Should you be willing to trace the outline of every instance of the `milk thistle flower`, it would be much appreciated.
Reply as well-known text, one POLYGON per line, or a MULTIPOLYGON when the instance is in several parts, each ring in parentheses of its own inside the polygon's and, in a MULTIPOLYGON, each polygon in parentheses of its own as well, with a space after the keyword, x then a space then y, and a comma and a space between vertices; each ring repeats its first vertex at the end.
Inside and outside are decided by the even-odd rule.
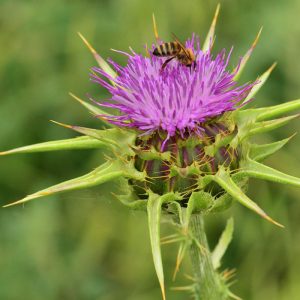
MULTIPOLYGON (((253 135, 270 131, 286 124, 299 115, 281 116, 300 109, 300 99, 265 108, 245 108, 264 84, 268 78, 275 65, 273 65, 256 80, 251 83, 239 84, 238 80, 258 40, 260 32, 249 50, 240 60, 235 69, 229 70, 229 63, 231 52, 222 51, 214 57, 211 51, 214 40, 216 22, 219 11, 219 5, 206 39, 201 49, 198 37, 194 35, 185 43, 185 47, 193 51, 196 58, 195 68, 189 68, 174 59, 162 70, 163 58, 152 56, 152 51, 148 51, 146 56, 133 52, 129 53, 118 51, 128 57, 127 65, 122 66, 111 60, 105 61, 91 46, 82 35, 80 35, 93 54, 99 66, 92 68, 91 79, 109 91, 111 98, 106 101, 96 101, 92 104, 70 94, 107 126, 101 130, 56 123, 81 133, 82 136, 71 139, 47 142, 2 152, 0 155, 31 152, 79 149, 107 149, 111 154, 107 162, 87 174, 50 187, 7 205, 15 205, 52 194, 95 186, 114 179, 121 179, 119 200, 132 209, 147 211, 151 244, 155 269, 160 283, 163 299, 166 299, 164 283, 164 276, 160 245, 160 222, 161 216, 171 219, 178 232, 170 238, 163 239, 163 243, 180 242, 175 271, 175 275, 185 254, 189 250, 194 270, 193 283, 185 289, 193 293, 195 299, 216 300, 232 298, 239 299, 228 289, 228 282, 232 276, 232 272, 219 272, 222 257, 231 239, 234 222, 230 219, 215 249, 211 253, 207 244, 202 215, 219 212, 229 208, 235 200, 274 224, 283 227, 275 221, 257 204, 245 194, 249 178, 254 177, 300 187, 300 179, 283 173, 263 164, 263 160, 282 148, 290 138, 268 144, 258 145, 250 141, 253 135), (114 113, 105 112, 106 107, 113 109, 114 113)), ((161 43, 154 20, 156 43, 161 43)))
MULTIPOLYGON (((132 55, 124 53, 128 58, 128 64, 123 67, 114 62, 110 61, 118 72, 118 76, 110 86, 103 78, 111 79, 110 75, 98 67, 93 68, 92 79, 106 88, 112 95, 111 102, 99 103, 99 105, 117 109, 121 112, 121 116, 102 116, 109 122, 118 126, 138 129, 145 135, 161 131, 166 133, 167 139, 177 135, 182 136, 191 135, 196 132, 199 136, 204 129, 204 125, 209 120, 217 117, 226 112, 235 110, 252 88, 254 84, 246 84, 238 87, 234 78, 238 71, 238 67, 233 73, 227 70, 230 57, 230 53, 226 56, 225 49, 214 58, 210 50, 203 52, 200 47, 199 39, 197 37, 197 46, 194 50, 196 57, 196 67, 192 69, 185 67, 176 61, 171 62, 162 72, 162 59, 155 56, 145 57, 134 52, 132 55)), ((195 36, 185 44, 187 48, 194 48, 195 36)))

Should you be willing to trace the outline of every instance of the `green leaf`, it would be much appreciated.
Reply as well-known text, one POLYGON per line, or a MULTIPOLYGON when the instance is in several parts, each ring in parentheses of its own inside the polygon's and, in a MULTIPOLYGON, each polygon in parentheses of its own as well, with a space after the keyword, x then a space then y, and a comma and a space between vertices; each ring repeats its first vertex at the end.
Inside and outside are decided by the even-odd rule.
POLYGON ((300 99, 296 99, 298 100, 291 101, 277 105, 263 108, 254 109, 257 113, 257 121, 263 121, 269 119, 286 114, 292 112, 299 110, 300 110, 300 99))
POLYGON ((67 150, 84 149, 88 149, 107 148, 107 144, 102 142, 97 139, 87 136, 82 136, 80 137, 46 142, 21 147, 6 151, 0 152, 0 155, 6 155, 20 153, 46 152, 51 151, 67 150))
POLYGON ((237 110, 232 113, 232 117, 234 120, 238 128, 238 133, 229 144, 235 149, 244 139, 249 137, 249 136, 266 132, 273 130, 285 125, 292 120, 296 119, 300 115, 298 114, 267 121, 256 121, 259 117, 259 116, 262 111, 261 109, 249 109, 245 110, 237 110))
POLYGON ((131 148, 134 144, 136 139, 136 133, 132 131, 128 130, 124 130, 119 128, 115 128, 99 130, 90 128, 69 125, 61 123, 55 121, 51 121, 56 124, 73 130, 80 133, 94 138, 99 140, 103 143, 110 147, 114 150, 119 149, 124 154, 135 155, 131 148))
POLYGON ((212 253, 212 261, 214 269, 218 269, 219 268, 221 264, 221 260, 227 249, 231 241, 233 236, 234 224, 233 218, 230 218, 227 222, 226 226, 218 242, 218 243, 212 253))
POLYGON ((290 122, 292 120, 299 117, 299 114, 295 115, 294 115, 277 119, 274 120, 257 122, 252 125, 249 134, 252 135, 267 132, 278 128, 283 126, 290 122))
POLYGON ((244 176, 248 176, 276 182, 284 184, 289 184, 295 186, 300 187, 300 178, 294 177, 281 172, 274 169, 258 162, 254 161, 251 159, 247 159, 241 163, 241 170, 239 173, 244 176))
POLYGON ((217 183, 229 194, 237 201, 239 202, 246 207, 255 212, 262 217, 267 220, 280 227, 284 227, 281 224, 275 221, 270 217, 254 202, 247 196, 245 195, 238 185, 234 182, 229 174, 223 166, 221 166, 218 171, 216 175, 210 175, 213 181, 217 183))
POLYGON ((246 123, 248 124, 248 123, 264 121, 292 112, 299 110, 300 110, 300 99, 296 99, 298 100, 291 101, 277 105, 268 107, 251 109, 239 110, 232 112, 232 116, 239 127, 246 123))
POLYGON ((176 195, 172 193, 169 193, 162 196, 152 193, 154 192, 149 192, 149 197, 147 202, 148 222, 150 237, 151 246, 154 264, 157 275, 160 285, 162 293, 163 299, 166 299, 165 293, 164 280, 164 274, 161 254, 160 239, 160 230, 161 210, 162 204, 166 202, 170 202, 176 200, 176 195))
POLYGON ((278 151, 285 145, 289 142, 291 138, 295 136, 295 134, 290 137, 279 141, 267 144, 260 145, 256 144, 250 144, 250 152, 249 154, 250 158, 254 160, 255 161, 261 161, 278 151))
POLYGON ((251 55, 257 44, 262 31, 262 28, 261 28, 258 33, 254 41, 251 46, 251 47, 242 58, 240 64, 235 68, 234 72, 237 71, 237 72, 234 77, 233 80, 237 81, 240 77, 251 55))
POLYGON ((252 99, 265 83, 269 77, 274 68, 275 68, 276 64, 275 62, 271 67, 260 76, 257 80, 257 84, 255 84, 252 88, 250 92, 243 102, 244 103, 252 99))
POLYGON ((147 204, 148 219, 148 223, 150 235, 150 239, 151 245, 154 264, 156 272, 160 285, 162 293, 163 299, 166 299, 165 295, 164 278, 164 274, 161 254, 160 241, 160 226, 161 212, 161 208, 163 201, 162 197, 158 195, 154 194, 150 194, 147 204))
POLYGON ((203 45, 202 51, 205 52, 211 49, 213 45, 215 37, 215 31, 217 20, 219 14, 220 8, 220 4, 217 5, 217 6, 213 20, 207 35, 203 45))
POLYGON ((115 179, 124 175, 124 166, 117 161, 113 162, 107 162, 97 168, 91 172, 85 175, 64 182, 42 190, 33 194, 29 195, 22 199, 4 206, 6 207, 27 202, 34 199, 64 192, 74 190, 83 189, 95 186, 111 180, 115 179))

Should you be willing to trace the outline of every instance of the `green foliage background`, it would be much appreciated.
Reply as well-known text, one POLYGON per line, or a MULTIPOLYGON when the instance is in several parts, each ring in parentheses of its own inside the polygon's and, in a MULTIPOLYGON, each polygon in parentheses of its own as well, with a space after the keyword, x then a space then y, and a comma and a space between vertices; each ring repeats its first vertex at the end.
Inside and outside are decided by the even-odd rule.
MULTIPOLYGON (((202 39, 208 30, 217 2, 200 0, 182 1, 139 1, 135 0, 45 1, 0 0, 0 146, 3 150, 27 144, 75 136, 74 133, 47 122, 51 118, 66 123, 97 127, 101 125, 68 96, 69 90, 86 99, 87 92, 99 99, 109 96, 101 88, 89 82, 89 68, 96 63, 77 35, 80 30, 104 57, 111 57, 124 64, 125 57, 109 51, 110 47, 127 51, 129 45, 137 51, 144 51, 143 44, 153 42, 151 15, 155 11, 161 37, 168 41, 173 31, 183 40, 195 31, 202 39)), ((0 210, 0 299, 18 300, 53 299, 149 300, 160 299, 160 293, 152 262, 145 214, 126 210, 110 193, 116 186, 112 184, 96 189, 34 201, 26 205, 0 210)), ((207 227, 212 245, 216 242, 227 217, 233 213, 235 220, 234 239, 223 261, 223 267, 237 268, 237 281, 232 290, 244 299, 297 300, 300 296, 300 229, 300 212, 299 189, 275 184, 252 181, 249 194, 272 216, 286 226, 285 230, 278 229, 237 204, 227 213, 208 217, 207 227)), ((260 27, 264 26, 262 37, 241 80, 246 81, 253 80, 275 61, 279 63, 271 77, 252 105, 257 106, 271 105, 300 97, 300 63, 299 59, 300 39, 299 13, 300 4, 298 0, 251 1, 223 0, 217 31, 215 51, 235 45, 232 67, 249 47, 260 27)), ((53 153, 0 157, 0 204, 6 204, 40 188, 83 174, 97 165, 104 158, 99 152, 87 151, 53 153)), ((299 176, 299 137, 296 136, 287 147, 267 161, 275 168, 299 176)), ((183 274, 190 274, 188 262, 185 263, 176 282, 171 281, 175 261, 176 249, 176 245, 163 247, 164 260, 168 287, 189 284, 183 274)), ((261 136, 260 141, 273 141, 289 136, 299 128, 299 120, 280 130, 273 136, 261 136)), ((176 300, 189 298, 186 294, 168 289, 168 299, 176 300)), ((166 223, 163 234, 172 232, 166 223)))

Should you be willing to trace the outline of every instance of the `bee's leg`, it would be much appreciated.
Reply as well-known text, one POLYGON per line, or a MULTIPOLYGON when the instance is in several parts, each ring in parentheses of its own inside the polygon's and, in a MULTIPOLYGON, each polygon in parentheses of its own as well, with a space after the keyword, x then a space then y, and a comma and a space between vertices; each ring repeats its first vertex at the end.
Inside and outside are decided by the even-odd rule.
POLYGON ((163 64, 161 68, 161 71, 159 72, 162 72, 166 66, 170 61, 176 57, 177 56, 174 56, 166 60, 163 64))
POLYGON ((195 70, 197 65, 195 61, 193 63, 187 66, 190 70, 191 72, 192 70, 192 65, 193 67, 194 72, 195 70))
POLYGON ((194 61, 193 65, 194 67, 194 71, 196 69, 197 65, 196 61, 194 61))

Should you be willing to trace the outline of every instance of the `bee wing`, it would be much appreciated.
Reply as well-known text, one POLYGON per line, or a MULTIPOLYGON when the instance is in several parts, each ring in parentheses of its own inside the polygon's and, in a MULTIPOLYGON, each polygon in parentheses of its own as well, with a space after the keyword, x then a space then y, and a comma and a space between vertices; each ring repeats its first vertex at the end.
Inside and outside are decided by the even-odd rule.
POLYGON ((172 36, 175 41, 179 44, 182 50, 183 50, 187 57, 191 57, 190 56, 188 52, 183 44, 177 37, 173 32, 172 35, 172 36))

